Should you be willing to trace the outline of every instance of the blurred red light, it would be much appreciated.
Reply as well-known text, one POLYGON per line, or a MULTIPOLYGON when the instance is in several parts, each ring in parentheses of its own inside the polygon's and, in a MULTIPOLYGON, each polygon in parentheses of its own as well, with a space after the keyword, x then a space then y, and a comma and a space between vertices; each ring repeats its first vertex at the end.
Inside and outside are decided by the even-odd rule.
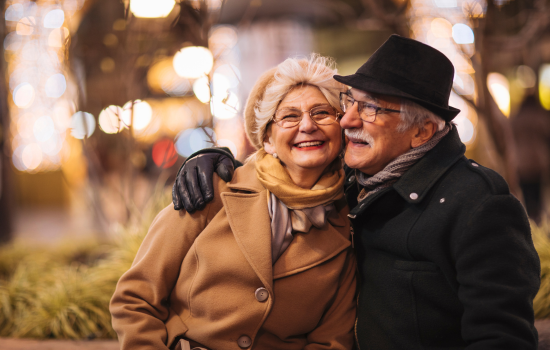
POLYGON ((159 141, 153 146, 152 153, 152 157, 154 162, 158 167, 163 168, 168 168, 174 165, 178 158, 178 155, 175 148, 173 141, 168 139, 164 139, 159 141))

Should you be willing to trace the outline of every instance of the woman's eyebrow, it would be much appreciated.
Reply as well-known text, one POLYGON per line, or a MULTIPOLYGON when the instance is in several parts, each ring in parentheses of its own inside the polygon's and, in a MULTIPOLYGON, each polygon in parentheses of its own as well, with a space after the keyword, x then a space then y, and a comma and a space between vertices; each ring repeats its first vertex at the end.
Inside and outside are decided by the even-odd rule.
POLYGON ((328 103, 317 103, 313 105, 312 105, 311 109, 312 108, 319 106, 330 106, 330 104, 328 103))

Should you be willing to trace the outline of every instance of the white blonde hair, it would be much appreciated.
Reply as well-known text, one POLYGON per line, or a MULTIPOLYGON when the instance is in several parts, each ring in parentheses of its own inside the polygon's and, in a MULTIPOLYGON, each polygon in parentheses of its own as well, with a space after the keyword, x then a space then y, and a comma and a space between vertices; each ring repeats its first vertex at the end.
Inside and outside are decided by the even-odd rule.
POLYGON ((260 140, 264 139, 267 129, 266 127, 273 117, 280 103, 290 91, 297 87, 307 85, 317 87, 331 105, 341 113, 341 109, 339 105, 339 93, 345 90, 345 86, 332 78, 337 72, 334 60, 328 57, 324 57, 318 54, 311 54, 308 59, 289 58, 277 66, 273 81, 268 85, 263 96, 262 100, 256 102, 254 109, 256 118, 256 129, 253 131, 261 136, 260 140))

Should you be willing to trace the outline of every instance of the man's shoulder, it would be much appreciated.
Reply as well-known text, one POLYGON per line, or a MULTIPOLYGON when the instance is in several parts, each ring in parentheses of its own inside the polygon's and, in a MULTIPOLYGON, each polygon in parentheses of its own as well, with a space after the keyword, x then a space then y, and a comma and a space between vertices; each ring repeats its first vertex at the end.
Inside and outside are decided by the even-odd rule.
POLYGON ((503 177, 495 171, 482 165, 475 161, 464 157, 453 166, 444 178, 442 182, 444 185, 459 189, 469 195, 505 195, 510 194, 509 188, 507 183, 503 177))

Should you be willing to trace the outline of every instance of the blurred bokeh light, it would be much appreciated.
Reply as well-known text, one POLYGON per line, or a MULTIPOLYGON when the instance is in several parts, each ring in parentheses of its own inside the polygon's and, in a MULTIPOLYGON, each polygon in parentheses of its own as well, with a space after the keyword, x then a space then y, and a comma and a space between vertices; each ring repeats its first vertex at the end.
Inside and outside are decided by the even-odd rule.
POLYGON ((100 127, 105 133, 110 134, 114 134, 119 132, 125 127, 121 119, 122 111, 122 107, 112 105, 102 110, 99 116, 98 121, 100 127))
POLYGON ((96 122, 94 116, 91 114, 86 112, 78 111, 71 118, 70 129, 71 127, 71 134, 74 138, 79 139, 83 139, 88 138, 95 132, 96 122))
POLYGON ((539 97, 542 105, 545 109, 550 110, 550 64, 545 64, 540 67, 539 76, 539 97))
POLYGON ((180 77, 193 79, 204 76, 210 73, 214 63, 214 59, 212 54, 209 49, 204 47, 192 46, 190 47, 186 47, 177 52, 173 59, 173 66, 176 72, 180 77))
POLYGON ((122 108, 122 114, 121 119, 126 127, 132 125, 135 130, 142 130, 149 125, 153 116, 153 112, 151 107, 146 101, 136 100, 127 102, 122 108))
POLYGON ((487 80, 487 84, 489 91, 493 97, 499 108, 505 116, 510 117, 510 88, 508 80, 505 76, 499 73, 492 72, 488 74, 487 80))
POLYGON ((8 32, 4 41, 4 47, 9 54, 6 56, 9 85, 13 104, 9 111, 13 122, 17 126, 12 143, 15 147, 12 156, 13 163, 17 170, 35 172, 59 169, 64 158, 62 155, 69 129, 71 134, 79 138, 91 135, 95 126, 95 118, 82 114, 78 117, 72 116, 75 112, 73 100, 73 91, 64 66, 65 51, 70 40, 70 30, 64 26, 75 12, 81 8, 84 0, 65 1, 56 5, 41 1, 33 2, 18 0, 12 0, 6 10, 5 17, 8 32), (86 120, 86 128, 78 119, 86 120))
POLYGON ((168 139, 162 139, 154 144, 152 151, 152 157, 154 162, 158 167, 163 168, 168 168, 174 165, 177 160, 177 155, 173 141, 168 139))
POLYGON ((175 0, 131 0, 130 3, 130 10, 134 16, 141 18, 162 18, 168 16, 176 4, 175 0))

